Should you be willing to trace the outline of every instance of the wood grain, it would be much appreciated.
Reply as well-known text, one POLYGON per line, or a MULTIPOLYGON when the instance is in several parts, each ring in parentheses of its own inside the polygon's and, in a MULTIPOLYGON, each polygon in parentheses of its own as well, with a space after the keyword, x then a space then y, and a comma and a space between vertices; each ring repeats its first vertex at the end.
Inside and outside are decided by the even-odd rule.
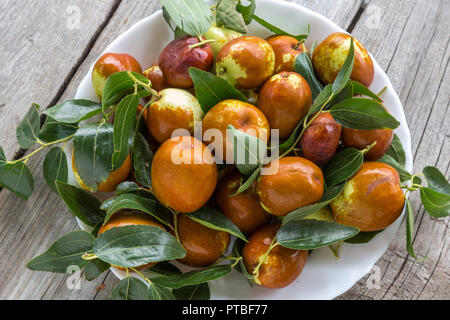
MULTIPOLYGON (((404 105, 413 137, 416 169, 420 169, 426 164, 435 164, 448 173, 450 147, 448 127, 444 124, 448 116, 449 77, 448 62, 448 40, 449 20, 445 13, 450 11, 446 0, 433 2, 405 0, 396 2, 381 0, 365 3, 360 0, 318 1, 297 0, 292 2, 296 2, 327 16, 345 29, 351 28, 356 36, 362 40, 388 73, 404 105), (371 6, 381 7, 381 23, 373 28, 373 10, 371 6)), ((93 282, 82 281, 80 290, 68 290, 66 283, 68 276, 28 271, 25 267, 26 261, 43 251, 60 236, 77 228, 76 223, 61 200, 46 186, 41 171, 43 154, 32 160, 29 164, 36 179, 35 193, 28 202, 24 202, 5 190, 0 192, 0 247, 2 276, 0 280, 0 299, 107 299, 117 279, 109 271, 93 282)), ((416 227, 421 234, 414 239, 418 255, 429 255, 429 260, 419 263, 405 257, 404 224, 390 249, 378 263, 383 273, 380 290, 368 290, 365 277, 340 299, 407 298, 450 298, 448 260, 448 220, 432 220, 421 210, 416 219, 416 227)), ((0 144, 10 143, 6 150, 11 156, 15 151, 15 126, 31 101, 39 102, 44 106, 73 97, 78 85, 96 58, 111 41, 137 21, 149 15, 159 8, 158 1, 139 0, 135 1, 123 1, 116 7, 108 1, 100 2, 109 6, 102 14, 109 19, 95 33, 81 33, 79 49, 89 49, 80 56, 62 59, 67 47, 60 41, 41 40, 53 48, 52 53, 41 52, 43 61, 53 61, 53 55, 60 57, 59 67, 67 69, 58 73, 58 78, 54 79, 46 63, 35 70, 46 84, 44 91, 40 82, 29 84, 30 95, 14 108, 16 121, 8 130, 0 131, 0 144)), ((22 17, 7 21, 12 34, 5 45, 12 51, 17 50, 18 44, 14 39, 20 37, 20 31, 15 31, 14 24, 20 25, 26 19, 22 17)), ((98 21, 99 7, 92 8, 95 2, 90 2, 91 7, 81 6, 84 21, 98 21)), ((47 1, 29 1, 33 6, 27 6, 31 12, 45 12, 47 1)), ((64 12, 71 1, 65 0, 53 5, 54 11, 64 12)), ((7 118, 0 104, 0 120, 10 122, 12 117, 7 118)), ((16 59, 5 63, 7 69, 13 71, 16 59)), ((417 196, 412 198, 414 207, 419 211, 419 202, 417 196)), ((3 92, 9 92, 5 85, 3 80, 0 84, 3 92)), ((54 38, 65 37, 56 31, 54 38)), ((9 93, 11 100, 19 95, 9 93)), ((22 16, 33 14, 25 11, 22 16)))

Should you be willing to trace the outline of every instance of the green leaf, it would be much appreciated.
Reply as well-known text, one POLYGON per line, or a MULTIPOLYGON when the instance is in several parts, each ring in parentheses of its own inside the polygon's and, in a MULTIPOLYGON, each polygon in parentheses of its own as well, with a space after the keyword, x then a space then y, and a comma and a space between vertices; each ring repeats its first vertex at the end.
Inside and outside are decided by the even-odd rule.
MULTIPOLYGON (((240 259, 239 263, 236 265, 234 269, 245 277, 248 282, 250 286, 253 286, 255 276, 249 273, 247 270, 243 261, 243 259, 240 259)), ((240 239, 236 239, 234 243, 232 251, 232 255, 235 257, 242 257, 242 252, 244 247, 246 243, 240 239)))
POLYGON ((354 148, 347 148, 341 152, 336 155, 325 167, 323 171, 328 188, 334 186, 350 178, 355 174, 356 174, 361 167, 363 163, 364 159, 362 152, 354 148))
POLYGON ((74 153, 76 169, 84 184, 93 192, 97 191, 98 185, 96 184, 106 181, 113 170, 112 165, 112 155, 114 151, 113 144, 113 127, 110 123, 102 122, 98 124, 89 124, 82 127, 76 133, 73 141, 74 147, 74 153))
POLYGON ((410 173, 401 165, 388 154, 386 154, 380 159, 376 161, 381 162, 389 165, 395 169, 396 169, 399 174, 401 182, 408 181, 412 178, 412 174, 410 173))
POLYGON ((151 170, 153 158, 153 154, 146 140, 142 134, 139 132, 135 140, 133 151, 133 159, 134 173, 135 177, 139 184, 145 187, 151 187, 151 170))
POLYGON ((172 293, 169 289, 163 286, 158 284, 152 283, 149 287, 149 294, 148 299, 151 300, 176 300, 175 296, 172 293))
POLYGON ((346 59, 342 67, 333 84, 332 92, 335 95, 339 94, 344 88, 349 80, 352 72, 353 70, 355 57, 354 54, 354 42, 352 37, 349 51, 346 59))
POLYGON ((210 300, 211 297, 210 290, 208 283, 202 283, 196 285, 183 287, 179 289, 174 289, 172 292, 176 299, 179 300, 210 300))
POLYGON ((243 181, 238 189, 235 194, 229 196, 229 197, 233 197, 242 193, 249 189, 257 178, 258 178, 262 169, 262 165, 261 165, 246 179, 248 180, 243 181))
POLYGON ((128 193, 135 193, 139 191, 139 187, 135 182, 125 181, 117 186, 116 189, 116 195, 118 195, 128 193))
POLYGON ((154 266, 147 270, 142 272, 149 274, 147 273, 155 273, 155 274, 167 276, 168 275, 180 274, 182 273, 179 269, 169 262, 165 261, 161 262, 160 262, 154 266))
POLYGON ((72 266, 83 267, 88 263, 81 257, 86 253, 92 249, 95 238, 89 233, 85 231, 76 231, 66 235, 54 242, 46 252, 33 259, 27 264, 27 268, 37 271, 44 271, 58 273, 67 273, 67 269, 72 266))
POLYGON ((235 164, 238 169, 242 174, 247 176, 252 174, 262 164, 265 157, 267 151, 267 147, 266 143, 262 140, 254 136, 248 134, 240 130, 236 129, 233 125, 229 125, 227 131, 229 132, 231 141, 233 141, 234 151, 234 160, 235 164))
POLYGON ((190 35, 199 37, 206 33, 211 26, 213 17, 208 5, 202 0, 160 0, 162 6, 170 17, 180 29, 190 35))
POLYGON ((136 278, 132 277, 127 277, 119 282, 113 290, 110 299, 113 300, 148 300, 149 291, 147 285, 142 281, 136 278))
POLYGON ((361 95, 369 97, 381 103, 382 101, 383 100, 379 97, 369 89, 359 82, 355 81, 352 81, 354 95, 361 95))
POLYGON ((0 145, 0 172, 2 168, 6 165, 7 161, 7 160, 6 156, 2 147, 0 145))
POLYGON ((75 134, 78 129, 79 128, 77 124, 70 124, 59 122, 52 118, 47 116, 46 120, 43 126, 40 131, 39 135, 39 139, 45 142, 49 143, 59 141, 67 138, 75 134))
POLYGON ((413 241, 414 225, 414 214, 411 203, 408 198, 406 201, 407 210, 406 215, 406 237, 407 251, 410 255, 416 259, 417 259, 416 254, 415 254, 412 241, 413 241))
POLYGON ((256 1, 254 0, 249 0, 250 4, 248 6, 244 6, 240 3, 242 2, 240 0, 236 8, 239 13, 241 13, 244 19, 244 22, 248 25, 252 22, 254 13, 255 13, 256 7, 256 1))
POLYGON ((89 226, 94 227, 98 224, 102 222, 105 216, 105 212, 100 209, 100 204, 99 200, 90 193, 86 191, 65 183, 56 180, 56 187, 58 192, 60 196, 67 206, 73 215, 89 226))
POLYGON ((319 203, 313 204, 308 206, 302 207, 290 213, 283 218, 283 225, 296 220, 302 219, 316 212, 330 204, 336 197, 340 195, 345 187, 346 183, 340 183, 340 184, 328 188, 325 192, 322 198, 319 203))
POLYGON ((450 184, 442 173, 435 167, 428 166, 424 168, 423 173, 428 183, 429 188, 430 188, 440 193, 447 194, 445 195, 450 195, 450 184))
POLYGON ((184 258, 186 254, 185 250, 175 238, 167 232, 158 227, 143 225, 136 225, 134 226, 129 226, 113 228, 101 234, 94 243, 94 254, 100 259, 113 265, 129 268, 141 266, 153 262, 166 261, 184 258))
POLYGON ((163 276, 152 279, 154 283, 160 284, 173 289, 178 289, 183 287, 195 285, 211 281, 222 278, 228 275, 232 271, 231 266, 220 265, 222 266, 215 266, 207 269, 199 270, 192 271, 187 273, 168 276, 163 276))
POLYGON ((102 111, 102 107, 100 103, 95 102, 87 100, 69 100, 43 111, 43 113, 60 123, 75 124, 79 122, 90 118, 98 114, 102 111))
POLYGON ((281 246, 292 249, 299 250, 312 250, 333 244, 350 238, 359 233, 359 229, 352 227, 342 225, 332 222, 313 220, 297 220, 286 224, 280 228, 277 234, 277 240, 281 246))
POLYGON ((227 29, 236 31, 244 34, 248 32, 246 24, 242 15, 237 11, 236 4, 234 0, 222 0, 217 4, 216 11, 216 22, 218 27, 223 27, 227 29))
POLYGON ((172 22, 169 14, 166 8, 164 7, 162 7, 162 9, 163 17, 168 25, 171 29, 173 31, 175 31, 173 25, 172 27, 172 22))
POLYGON ((246 102, 247 102, 245 95, 238 90, 230 83, 226 80, 205 71, 191 67, 189 70, 190 75, 193 81, 195 88, 196 96, 205 114, 213 107, 223 100, 232 99, 240 100, 246 102))
POLYGON ((31 172, 27 165, 22 162, 14 163, 7 163, 3 162, 3 165, 0 166, 0 186, 6 188, 20 197, 26 200, 32 195, 34 188, 34 180, 31 172))
POLYGON ((358 244, 367 243, 371 241, 376 235, 383 231, 384 230, 379 230, 381 231, 365 232, 361 232, 355 236, 349 239, 345 240, 346 243, 354 244, 358 244))
POLYGON ((354 94, 352 81, 349 80, 347 83, 339 93, 333 96, 333 98, 330 103, 330 107, 331 106, 335 105, 342 101, 353 98, 354 94))
POLYGON ((371 99, 361 98, 351 98, 343 101, 333 106, 330 110, 330 112, 338 123, 345 127, 349 128, 362 130, 383 129, 395 129, 401 124, 391 115, 390 115, 382 105, 371 99))
POLYGON ((402 166, 405 167, 406 165, 406 155, 401 142, 399 138, 395 133, 390 147, 387 152, 388 156, 389 155, 402 166))
POLYGON ((58 147, 53 147, 47 154, 43 164, 43 171, 44 177, 47 183, 54 193, 58 193, 55 183, 56 181, 60 181, 67 184, 68 175, 68 171, 67 158, 65 153, 62 149, 58 147))
POLYGON ((106 216, 104 220, 104 225, 108 222, 112 215, 117 212, 123 210, 135 210, 140 211, 146 213, 150 215, 166 226, 170 225, 171 219, 171 214, 169 210, 158 202, 156 200, 145 198, 141 196, 134 194, 126 193, 128 194, 122 194, 118 196, 109 204, 109 208, 106 216))
MULTIPOLYGON (((328 84, 328 85, 323 88, 323 89, 315 99, 307 115, 311 115, 319 111, 324 104, 332 97, 332 84, 328 84)), ((326 109, 327 105, 323 108, 326 109)))
POLYGON ((294 68, 296 72, 306 79, 311 89, 313 100, 315 100, 321 92, 324 89, 322 85, 317 79, 315 75, 314 70, 310 56, 307 52, 302 52, 296 57, 294 68))
POLYGON ((36 104, 32 104, 31 108, 30 108, 25 117, 18 126, 16 130, 16 134, 19 145, 22 149, 26 149, 30 148, 35 145, 38 139, 40 127, 40 119, 38 111, 40 106, 36 104))
POLYGON ((421 187, 420 190, 420 194, 422 203, 426 211, 433 217, 437 218, 441 218, 446 217, 450 215, 450 195, 441 193, 429 188, 421 187))
POLYGON ((273 25, 259 17, 255 15, 253 15, 253 19, 261 25, 270 31, 277 35, 287 35, 293 37, 299 41, 303 41, 307 39, 309 35, 310 32, 308 24, 308 31, 302 34, 297 35, 293 35, 273 25))
POLYGON ((191 214, 188 214, 187 216, 197 222, 211 229, 219 231, 223 231, 231 234, 245 241, 248 241, 236 225, 224 215, 221 212, 205 207, 191 214))
POLYGON ((110 269, 111 265, 98 259, 96 259, 88 262, 86 265, 84 274, 87 281, 92 281, 99 277, 99 276, 105 272, 110 269))
POLYGON ((139 103, 139 96, 134 94, 125 97, 119 104, 116 111, 114 121, 114 130, 113 134, 114 152, 112 157, 113 167, 115 169, 120 168, 128 156, 134 143, 134 136, 136 124, 136 116, 139 103))
MULTIPOLYGON (((144 76, 135 72, 123 71, 124 72, 119 72, 112 75, 107 79, 103 93, 102 102, 102 110, 107 110, 110 106, 118 104, 122 99, 131 94, 135 93, 135 83, 133 79, 129 76, 129 72, 138 80, 146 84, 150 84, 150 80, 144 76)), ((141 98, 149 96, 151 94, 145 88, 138 84, 138 96, 141 98)))

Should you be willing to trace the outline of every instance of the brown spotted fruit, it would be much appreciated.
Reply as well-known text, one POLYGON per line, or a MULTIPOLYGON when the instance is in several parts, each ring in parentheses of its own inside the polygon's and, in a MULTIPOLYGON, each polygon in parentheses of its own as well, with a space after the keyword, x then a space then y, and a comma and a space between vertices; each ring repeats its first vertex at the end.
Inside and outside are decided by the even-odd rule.
POLYGON ((240 89, 254 89, 259 87, 269 78, 273 75, 275 68, 275 55, 273 50, 268 42, 261 38, 253 36, 244 36, 232 40, 227 43, 218 54, 216 60, 216 74, 225 79, 240 89))
POLYGON ((301 148, 304 157, 310 160, 316 164, 322 166, 329 162, 334 156, 338 148, 342 130, 342 127, 336 122, 331 114, 327 113, 321 113, 310 125, 302 136, 299 147, 301 148))
POLYGON ((163 143, 156 153, 153 160, 152 165, 151 177, 153 190, 157 199, 163 204, 181 213, 192 213, 203 207, 213 194, 218 181, 218 172, 214 157, 209 149, 200 141, 193 137, 181 136, 170 139, 163 143))
POLYGON ((241 185, 243 177, 240 173, 236 172, 221 180, 216 191, 216 200, 223 214, 229 218, 241 231, 247 234, 251 234, 252 233, 262 226, 270 222, 271 216, 261 207, 257 193, 256 186, 256 180, 249 189, 242 193, 235 195, 241 185))
POLYGON ((254 233, 244 247, 242 253, 244 264, 248 272, 256 275, 255 282, 260 285, 269 288, 277 289, 286 287, 296 280, 300 276, 307 261, 308 255, 308 251, 302 250, 295 250, 282 247, 278 245, 272 249, 268 255, 266 254, 281 225, 279 224, 273 224, 264 226, 254 233), (261 264, 258 271, 255 269, 261 264))
POLYGON ((275 55, 275 72, 278 73, 282 71, 294 71, 295 67, 295 61, 300 53, 307 52, 306 46, 304 44, 293 37, 285 35, 276 35, 268 38, 267 41, 272 47, 274 51, 275 55))
MULTIPOLYGON (((324 84, 329 84, 334 82, 344 63, 350 49, 351 41, 351 36, 344 33, 333 33, 317 46, 313 54, 312 60, 315 72, 324 84)), ((353 38, 354 42, 354 54, 355 58, 354 63, 354 67, 350 78, 355 81, 359 82, 367 87, 371 86, 374 76, 374 67, 372 59, 365 48, 357 39, 353 38)))
POLYGON ((163 73, 164 79, 170 87, 187 89, 193 87, 193 82, 189 73, 189 68, 193 67, 210 72, 213 66, 214 56, 210 44, 205 44, 198 46, 201 43, 197 37, 183 36, 183 37, 176 39, 164 48, 159 58, 158 64, 163 73))
POLYGON ((323 174, 320 168, 312 162, 302 157, 286 157, 275 161, 270 165, 279 170, 273 175, 261 175, 258 185, 258 193, 262 206, 270 213, 277 216, 284 216, 299 208, 319 202, 323 195, 324 189, 324 181, 323 174))
POLYGON ((98 97, 102 98, 103 91, 108 77, 118 72, 129 71, 138 73, 142 73, 142 68, 138 61, 132 56, 127 54, 107 53, 101 56, 94 66, 92 73, 92 81, 94 89, 98 97))
POLYGON ((383 230, 394 222, 402 213, 405 203, 405 198, 400 185, 400 180, 398 172, 393 168, 386 164, 378 162, 365 162, 360 169, 348 182, 343 191, 331 204, 332 213, 336 222, 345 225, 356 227, 365 232, 383 230))
POLYGON ((271 77, 263 86, 259 93, 258 98, 257 106, 265 115, 269 122, 270 128, 279 130, 279 138, 284 139, 289 137, 295 129, 301 119, 305 117, 309 110, 312 104, 312 95, 311 90, 306 80, 300 75, 294 72, 281 72, 271 77))
POLYGON ((146 76, 150 81, 153 89, 159 92, 160 91, 165 89, 169 87, 169 86, 165 80, 163 73, 158 64, 153 64, 151 67, 143 72, 144 76, 146 76))

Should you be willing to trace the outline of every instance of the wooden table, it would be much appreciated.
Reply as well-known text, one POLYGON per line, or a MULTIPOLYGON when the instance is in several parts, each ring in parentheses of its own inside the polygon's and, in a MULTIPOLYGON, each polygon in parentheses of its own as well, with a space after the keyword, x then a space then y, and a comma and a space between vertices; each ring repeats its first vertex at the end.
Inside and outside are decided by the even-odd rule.
MULTIPOLYGON (((110 42, 136 22, 161 8, 158 0, 31 0, 21 1, 3 0, 0 4, 0 37, 1 41, 0 62, 0 144, 10 159, 22 155, 16 143, 15 129, 32 103, 37 102, 44 108, 73 97, 77 87, 91 65, 110 42)), ((361 40, 387 73, 404 106, 406 116, 411 132, 415 170, 419 171, 426 165, 435 165, 449 177, 450 141, 449 97, 450 93, 449 41, 450 27, 450 1, 446 0, 332 0, 294 0, 326 16, 361 40)), ((117 279, 110 271, 93 282, 82 281, 80 290, 69 290, 66 285, 67 276, 29 271, 24 267, 28 260, 47 249, 51 243, 64 234, 78 228, 63 202, 45 184, 41 169, 44 154, 29 162, 35 181, 35 193, 27 203, 5 190, 0 190, 0 299, 107 299, 117 279)), ((403 223, 389 249, 377 263, 378 268, 337 299, 450 299, 450 263, 448 218, 437 220, 425 213, 416 194, 411 197, 416 212, 414 246, 419 257, 429 257, 424 261, 417 261, 406 255, 405 246, 405 223, 403 223), (382 277, 378 289, 367 285, 377 273, 382 277)))

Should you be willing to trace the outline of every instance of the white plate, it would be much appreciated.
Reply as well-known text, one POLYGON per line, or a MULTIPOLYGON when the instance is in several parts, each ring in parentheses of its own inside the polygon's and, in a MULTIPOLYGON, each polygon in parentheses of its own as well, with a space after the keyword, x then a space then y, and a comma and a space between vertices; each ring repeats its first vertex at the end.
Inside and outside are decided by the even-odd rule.
MULTIPOLYGON (((376 261, 384 254, 393 238, 401 222, 400 217, 395 223, 374 238, 370 243, 357 245, 343 244, 340 250, 340 259, 336 260, 328 248, 324 248, 315 251, 311 254, 302 274, 294 283, 284 289, 272 290, 256 286, 251 288, 243 277, 235 272, 226 278, 211 283, 212 299, 280 299, 284 300, 295 299, 332 299, 348 290, 358 281, 371 270, 376 261)), ((105 52, 126 53, 133 55, 145 69, 158 59, 160 52, 173 38, 173 34, 163 19, 162 12, 158 11, 149 17, 140 21, 119 37, 106 48, 105 52)), ((306 46, 311 47, 313 40, 322 41, 331 33, 345 31, 326 18, 299 5, 286 2, 271 0, 259 0, 257 4, 257 15, 269 21, 273 24, 294 34, 301 32, 308 23, 311 27, 311 33, 306 46)), ((395 133, 400 137, 406 152, 407 164, 407 170, 412 170, 411 140, 409 132, 401 103, 388 78, 374 58, 375 76, 371 89, 376 93, 387 85, 388 89, 384 94, 383 98, 388 111, 402 123, 395 133)), ((77 99, 97 99, 91 83, 91 69, 79 86, 76 96, 77 99)), ((249 26, 249 34, 265 37, 271 34, 255 22, 249 26)), ((123 274, 116 270, 112 270, 119 278, 123 278, 123 274)), ((71 182, 75 181, 72 175, 71 182)))

